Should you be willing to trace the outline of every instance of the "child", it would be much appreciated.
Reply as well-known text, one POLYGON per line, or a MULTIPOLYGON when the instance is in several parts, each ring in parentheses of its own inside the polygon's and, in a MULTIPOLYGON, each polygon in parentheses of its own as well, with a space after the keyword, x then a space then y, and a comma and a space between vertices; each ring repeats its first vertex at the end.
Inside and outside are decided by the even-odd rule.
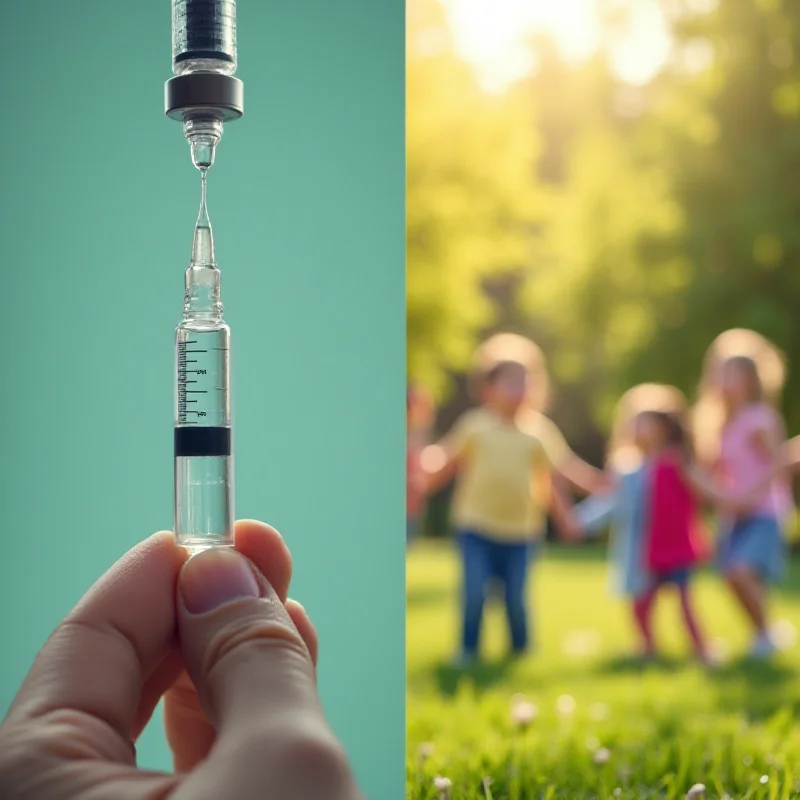
POLYGON ((681 417, 677 413, 647 412, 638 418, 640 445, 648 451, 650 463, 650 504, 645 547, 645 563, 652 577, 647 590, 635 600, 635 614, 645 645, 645 656, 652 656, 655 652, 651 623, 652 609, 659 590, 664 585, 673 584, 679 592, 683 620, 692 641, 696 655, 703 663, 708 663, 708 653, 699 629, 689 591, 692 572, 706 554, 695 498, 698 488, 691 462, 691 449, 681 417))
MULTIPOLYGON (((701 398, 707 408, 713 409, 716 402, 719 412, 705 428, 715 436, 709 439, 715 445, 709 452, 718 476, 730 493, 748 498, 748 512, 735 515, 725 508, 720 509, 722 528, 719 551, 719 565, 732 592, 752 624, 755 634, 750 653, 754 658, 766 658, 774 652, 775 646, 769 632, 766 613, 766 586, 782 577, 785 552, 782 529, 792 509, 791 493, 783 471, 785 463, 785 436, 782 418, 772 404, 759 368, 758 350, 753 355, 735 354, 721 359, 705 383, 705 396, 701 398)), ((697 424, 703 424, 703 417, 698 415, 697 424)))
POLYGON ((609 451, 609 465, 616 474, 613 490, 590 498, 575 508, 567 524, 589 535, 598 532, 611 522, 611 557, 615 591, 631 599, 634 620, 643 642, 643 654, 648 658, 656 652, 650 622, 654 602, 660 587, 673 582, 679 589, 684 620, 698 655, 705 661, 706 652, 690 600, 688 577, 703 552, 698 540, 694 505, 683 465, 688 445, 679 419, 687 404, 681 392, 673 387, 656 384, 642 384, 628 391, 618 403, 609 451))
POLYGON ((407 392, 407 512, 406 541, 408 546, 418 536, 421 520, 425 506, 425 477, 421 462, 422 453, 424 449, 433 411, 433 407, 429 397, 420 388, 409 386, 407 392))
POLYGON ((712 469, 718 458, 721 432, 725 418, 725 407, 720 394, 721 371, 726 360, 734 356, 748 356, 758 367, 759 378, 765 397, 772 403, 776 402, 782 390, 785 379, 785 361, 779 350, 765 337, 751 330, 738 328, 724 331, 710 345, 704 358, 697 402, 692 410, 692 431, 697 457, 712 469))
POLYGON ((527 578, 533 547, 544 535, 545 513, 532 488, 541 472, 554 472, 588 492, 601 486, 604 476, 572 453, 557 428, 542 413, 547 377, 543 354, 533 342, 513 334, 500 334, 487 341, 476 354, 477 369, 473 386, 480 404, 463 415, 438 447, 439 469, 429 477, 429 492, 455 476, 456 485, 451 514, 458 536, 463 568, 463 621, 459 664, 467 663, 477 658, 485 594, 492 577, 502 583, 513 653, 524 654, 529 643, 525 596, 527 578))

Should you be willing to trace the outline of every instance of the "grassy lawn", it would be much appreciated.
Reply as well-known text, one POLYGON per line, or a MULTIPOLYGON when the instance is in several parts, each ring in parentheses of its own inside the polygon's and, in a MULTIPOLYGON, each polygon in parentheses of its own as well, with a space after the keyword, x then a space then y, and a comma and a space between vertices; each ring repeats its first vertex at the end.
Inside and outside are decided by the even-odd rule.
MULTIPOLYGON (((707 798, 800 798, 800 725, 794 719, 800 708, 800 645, 790 647, 769 665, 748 663, 741 657, 749 637, 738 612, 717 578, 710 573, 697 580, 696 601, 707 636, 725 662, 711 674, 688 659, 688 644, 679 625, 676 599, 667 591, 659 603, 655 617, 665 656, 660 663, 643 668, 627 656, 635 644, 625 605, 608 593, 603 550, 550 547, 534 571, 529 593, 536 626, 537 652, 514 664, 505 660, 506 626, 499 603, 489 607, 483 633, 484 663, 463 673, 447 666, 456 650, 458 623, 458 561, 449 544, 422 543, 409 553, 407 647, 408 690, 408 799, 415 800, 528 800, 544 798, 683 798, 695 783, 705 784, 707 798), (511 709, 516 703, 520 714, 534 715, 530 724, 518 724, 511 709), (449 779, 451 787, 441 791, 433 784, 437 775, 449 779)), ((794 625, 800 627, 800 563, 796 558, 785 583, 775 597, 774 613, 790 642, 794 625)))

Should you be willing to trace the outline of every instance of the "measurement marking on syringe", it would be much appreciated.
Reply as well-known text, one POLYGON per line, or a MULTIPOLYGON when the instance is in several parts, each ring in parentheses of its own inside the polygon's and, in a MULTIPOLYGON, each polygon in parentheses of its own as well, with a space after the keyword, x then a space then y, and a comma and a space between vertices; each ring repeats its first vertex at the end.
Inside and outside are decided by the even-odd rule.
MULTIPOLYGON (((217 385, 220 381, 219 368, 225 372, 229 347, 215 347, 214 342, 202 339, 177 343, 176 362, 177 385, 176 390, 177 409, 176 426, 186 426, 201 430, 205 430, 209 422, 216 419, 220 412, 216 407, 221 402, 217 395, 228 390, 217 385), (214 395, 214 397, 197 398, 200 394, 214 395), (205 389, 195 388, 204 385, 205 389)), ((199 452, 187 452, 186 455, 201 455, 199 452)))

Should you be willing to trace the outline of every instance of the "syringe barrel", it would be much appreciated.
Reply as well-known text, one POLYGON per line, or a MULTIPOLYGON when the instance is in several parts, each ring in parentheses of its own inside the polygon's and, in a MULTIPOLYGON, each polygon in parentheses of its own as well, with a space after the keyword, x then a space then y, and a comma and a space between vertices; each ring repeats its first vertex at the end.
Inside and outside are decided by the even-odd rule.
POLYGON ((181 75, 196 71, 217 72, 233 76, 237 65, 236 26, 236 0, 172 0, 172 53, 174 74, 181 75))
POLYGON ((243 113, 243 82, 234 76, 237 65, 236 24, 236 0, 172 0, 172 56, 174 77, 165 84, 165 112, 167 116, 183 123, 185 136, 192 148, 193 162, 198 169, 207 169, 213 164, 215 149, 222 135, 223 122, 239 118, 243 113))
POLYGON ((234 500, 230 381, 230 328, 219 318, 212 320, 184 320, 176 330, 175 355, 176 377, 175 406, 175 477, 174 532, 178 543, 193 552, 211 547, 232 545, 234 530, 234 500))

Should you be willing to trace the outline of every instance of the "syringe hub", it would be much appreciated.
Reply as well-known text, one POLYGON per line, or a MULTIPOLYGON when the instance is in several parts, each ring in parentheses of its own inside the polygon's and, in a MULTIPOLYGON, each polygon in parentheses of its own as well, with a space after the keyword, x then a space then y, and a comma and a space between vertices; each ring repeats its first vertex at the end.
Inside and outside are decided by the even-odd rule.
POLYGON ((223 134, 223 128, 222 119, 214 115, 198 115, 185 118, 183 125, 184 136, 190 145, 193 164, 198 170, 205 171, 213 165, 215 156, 215 149, 223 134))
POLYGON ((218 73, 197 71, 177 75, 166 82, 165 89, 165 111, 168 117, 181 121, 200 115, 214 115, 222 121, 237 119, 243 115, 243 82, 234 76, 218 73))

